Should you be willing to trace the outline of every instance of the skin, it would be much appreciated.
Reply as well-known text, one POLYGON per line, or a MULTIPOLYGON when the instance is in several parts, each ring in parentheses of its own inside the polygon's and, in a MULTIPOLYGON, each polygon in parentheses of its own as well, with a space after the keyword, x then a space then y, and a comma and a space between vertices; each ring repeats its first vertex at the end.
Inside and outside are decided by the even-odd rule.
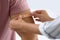
MULTIPOLYGON (((33 24, 33 23, 27 23, 26 21, 25 22, 23 18, 27 18, 27 17, 24 17, 22 15, 19 15, 18 19, 16 20, 16 19, 14 19, 10 21, 10 27, 16 31, 16 29, 19 35, 22 37, 24 37, 19 34, 24 34, 24 33, 39 34, 41 35, 41 32, 39 31, 39 25, 36 24, 33 24), (24 33, 21 33, 21 32, 24 32, 24 33)), ((46 21, 51 21, 55 19, 52 18, 47 13, 45 10, 38 10, 33 12, 33 14, 30 15, 35 17, 35 18, 38 17, 39 19, 37 19, 37 21, 46 22, 46 21)), ((26 34, 25 34, 25 38, 29 40, 28 38, 34 37, 32 39, 35 40, 35 39, 34 39, 35 37, 33 36, 28 37, 30 35, 28 34, 28 36, 26 37, 26 34)), ((25 39, 23 38, 23 39, 25 39)), ((31 40, 31 39, 30 40, 31 40)))
MULTIPOLYGON (((22 40, 37 40, 37 34, 33 34, 32 32, 28 32, 22 31, 22 28, 21 30, 16 28, 18 28, 18 26, 16 27, 10 25, 13 30, 14 30, 20 35, 22 40)), ((32 16, 30 16, 30 12, 31 13, 29 9, 27 10, 26 10, 17 14, 18 15, 12 15, 11 17, 11 21, 15 22, 12 20, 16 19, 14 20, 18 20, 19 15, 21 15, 25 18, 22 19, 24 20, 19 22, 21 22, 25 21, 26 23, 30 23, 34 24, 34 22, 32 16), (26 17, 24 16, 27 15, 26 17)), ((26 27, 25 25, 24 27, 26 27)), ((19 17, 19 19, 20 19, 20 18, 19 17)), ((17 22, 16 21, 16 23, 17 23, 17 22)), ((22 27, 22 26, 21 25, 21 27, 22 27)))
POLYGON ((51 21, 55 19, 53 18, 52 18, 48 15, 47 11, 43 10, 36 10, 38 11, 34 11, 32 15, 33 16, 36 18, 40 18, 35 20, 42 22, 51 21))

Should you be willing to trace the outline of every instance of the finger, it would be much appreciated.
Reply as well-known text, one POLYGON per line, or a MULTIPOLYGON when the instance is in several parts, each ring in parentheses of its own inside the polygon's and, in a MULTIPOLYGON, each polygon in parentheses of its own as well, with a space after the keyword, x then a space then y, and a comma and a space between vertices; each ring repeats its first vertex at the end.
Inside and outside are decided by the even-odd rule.
POLYGON ((38 11, 34 11, 32 15, 36 14, 40 14, 38 15, 42 14, 43 10, 36 10, 38 11))
POLYGON ((41 11, 39 10, 36 11, 37 14, 41 14, 41 11))
POLYGON ((37 13, 33 14, 34 16, 34 18, 40 18, 41 16, 41 14, 38 14, 37 13))
POLYGON ((36 13, 31 14, 34 16, 38 16, 38 14, 36 13))
POLYGON ((42 12, 47 12, 44 10, 36 10, 35 13, 42 14, 42 12))
POLYGON ((42 11, 45 11, 43 10, 37 10, 33 12, 36 13, 41 14, 42 11))

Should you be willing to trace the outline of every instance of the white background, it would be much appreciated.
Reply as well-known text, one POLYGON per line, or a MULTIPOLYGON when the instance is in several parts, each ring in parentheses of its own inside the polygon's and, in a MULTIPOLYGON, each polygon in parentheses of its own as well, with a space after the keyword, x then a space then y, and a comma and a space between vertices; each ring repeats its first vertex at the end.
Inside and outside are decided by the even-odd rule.
MULTIPOLYGON (((41 10, 42 10, 42 9, 47 11, 50 16, 54 18, 58 16, 60 16, 60 0, 27 0, 29 6, 31 10, 31 11, 38 10, 38 9, 41 10)), ((38 36, 39 38, 39 40, 49 40, 47 38, 42 36, 38 36)), ((21 39, 16 33, 16 40, 20 40, 21 39)), ((37 21, 36 23, 38 23, 37 21)))

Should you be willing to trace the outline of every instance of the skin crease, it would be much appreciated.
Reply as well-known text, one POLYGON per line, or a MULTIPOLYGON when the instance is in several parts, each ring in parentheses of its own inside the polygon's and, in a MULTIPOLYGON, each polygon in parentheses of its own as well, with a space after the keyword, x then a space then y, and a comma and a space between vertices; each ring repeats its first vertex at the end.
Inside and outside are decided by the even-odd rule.
MULTIPOLYGON (((18 18, 18 20, 14 19, 10 21, 10 24, 11 28, 15 30, 16 31, 17 29, 18 34, 23 38, 22 40, 24 40, 26 38, 26 39, 33 37, 33 38, 32 39, 35 40, 34 38, 35 38, 37 37, 35 37, 33 36, 35 35, 32 34, 40 34, 41 35, 40 31, 39 30, 39 26, 38 28, 39 25, 31 23, 28 22, 28 24, 25 19, 25 22, 22 15, 21 14, 18 18), (26 36, 27 34, 24 33, 30 33, 31 33, 32 36, 28 37, 30 35, 28 34, 29 35, 27 36, 26 36), (25 35, 21 36, 23 34, 26 34, 25 35)), ((36 10, 38 11, 34 11, 33 14, 30 15, 35 17, 35 18, 37 17, 40 18, 35 20, 43 22, 55 20, 49 16, 45 10, 36 10)), ((27 18, 31 17, 29 16, 30 17, 25 17, 27 18)), ((31 20, 30 19, 30 21, 31 21, 31 20)), ((31 39, 30 39, 30 40, 31 40, 31 39)))

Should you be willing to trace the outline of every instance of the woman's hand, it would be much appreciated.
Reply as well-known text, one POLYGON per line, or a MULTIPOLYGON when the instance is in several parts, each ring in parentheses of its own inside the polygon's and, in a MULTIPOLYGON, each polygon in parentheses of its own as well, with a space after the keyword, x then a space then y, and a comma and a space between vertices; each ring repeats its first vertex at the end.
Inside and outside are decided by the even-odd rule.
POLYGON ((53 20, 53 18, 51 18, 45 10, 36 10, 38 11, 34 11, 32 15, 36 18, 40 18, 35 20, 39 21, 44 22, 53 20))

